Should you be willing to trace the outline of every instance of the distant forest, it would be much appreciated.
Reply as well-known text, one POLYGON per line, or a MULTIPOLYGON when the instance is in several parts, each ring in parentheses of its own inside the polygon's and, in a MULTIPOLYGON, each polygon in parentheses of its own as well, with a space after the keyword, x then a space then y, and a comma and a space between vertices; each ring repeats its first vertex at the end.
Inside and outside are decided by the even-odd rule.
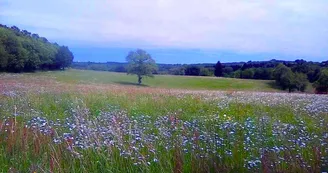
MULTIPOLYGON (((273 72, 275 67, 281 63, 290 68, 291 68, 294 73, 298 72, 306 74, 310 82, 316 81, 320 72, 323 67, 328 67, 328 61, 322 62, 308 62, 304 60, 289 61, 277 60, 273 60, 267 61, 252 61, 244 62, 222 63, 212 64, 208 63, 206 64, 192 64, 188 65, 184 64, 157 64, 158 69, 154 74, 173 75, 178 75, 201 76, 210 76, 227 77, 234 78, 255 79, 270 80, 274 80, 273 72)), ((91 70, 102 71, 121 72, 126 73, 127 63, 109 62, 105 63, 85 62, 73 62, 72 67, 76 69, 91 70)))
POLYGON ((56 43, 50 43, 46 38, 42 37, 37 34, 33 34, 25 30, 20 30, 17 26, 8 27, 5 25, 0 24, 0 71, 5 72, 32 72, 38 70, 55 70, 64 69, 72 64, 74 57, 72 53, 67 46, 61 46, 56 43))
MULTIPOLYGON (((328 93, 328 61, 320 62, 308 62, 304 60, 287 61, 277 60, 274 59, 269 61, 246 62, 226 63, 220 63, 220 60, 215 64, 193 64, 189 65, 177 64, 157 64, 158 67, 154 74, 173 75, 203 76, 211 76, 235 78, 269 80, 275 80, 276 85, 282 89, 291 92, 296 91, 305 92, 310 84, 314 87, 316 93, 328 93)), ((72 67, 76 69, 91 70, 103 71, 122 72, 126 73, 128 64, 126 63, 109 62, 105 63, 83 62, 73 62, 72 67)))

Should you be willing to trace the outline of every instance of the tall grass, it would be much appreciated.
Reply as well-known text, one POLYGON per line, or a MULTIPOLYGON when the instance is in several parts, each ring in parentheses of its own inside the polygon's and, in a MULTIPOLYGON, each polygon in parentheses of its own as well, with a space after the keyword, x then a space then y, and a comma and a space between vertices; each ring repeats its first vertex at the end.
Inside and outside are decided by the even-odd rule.
POLYGON ((85 94, 71 92, 59 94, 47 93, 42 94, 26 93, 13 96, 2 96, 0 102, 0 172, 310 172, 319 172, 327 170, 328 151, 328 122, 327 113, 312 114, 300 109, 295 109, 287 104, 277 105, 269 105, 250 103, 229 102, 223 107, 218 105, 223 104, 224 100, 214 98, 210 99, 197 95, 169 95, 137 93, 100 93, 96 92, 85 94))

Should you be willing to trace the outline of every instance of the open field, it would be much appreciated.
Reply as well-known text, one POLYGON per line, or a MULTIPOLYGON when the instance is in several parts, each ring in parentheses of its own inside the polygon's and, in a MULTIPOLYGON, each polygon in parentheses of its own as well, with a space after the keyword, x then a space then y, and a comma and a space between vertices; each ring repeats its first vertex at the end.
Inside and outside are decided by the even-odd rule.
POLYGON ((151 87, 137 87, 129 84, 137 78, 123 74, 99 72, 84 72, 72 70, 63 72, 54 72, 31 74, 0 74, 0 172, 164 172, 305 172, 310 173, 328 171, 328 96, 322 95, 278 93, 263 81, 255 81, 227 79, 157 76, 153 79, 146 79, 145 84, 151 87), (269 93, 252 91, 271 91, 269 93), (223 91, 213 91, 219 88, 223 91))
MULTIPOLYGON (((274 81, 256 80, 250 80, 238 79, 226 78, 204 77, 180 76, 158 75, 154 78, 145 78, 143 81, 144 86, 154 87, 169 88, 192 89, 222 90, 238 90, 261 91, 280 91, 272 87, 274 81)), ((111 84, 132 85, 136 85, 137 81, 137 77, 134 75, 127 75, 124 73, 104 72, 94 71, 73 70, 69 70, 64 72, 60 71, 56 72, 52 72, 49 76, 54 77, 59 81, 71 83, 90 83, 111 84)), ((42 72, 41 75, 45 75, 42 72)))

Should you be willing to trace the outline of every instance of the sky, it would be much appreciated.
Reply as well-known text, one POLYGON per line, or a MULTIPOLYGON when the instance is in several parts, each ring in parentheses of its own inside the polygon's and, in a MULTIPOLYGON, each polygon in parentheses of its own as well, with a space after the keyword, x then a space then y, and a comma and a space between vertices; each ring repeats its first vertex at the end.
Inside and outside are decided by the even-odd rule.
POLYGON ((111 61, 124 62, 129 51, 139 48, 147 50, 158 63, 214 63, 219 60, 222 62, 253 61, 276 59, 287 60, 304 59, 310 61, 323 61, 328 59, 328 0, 322 0, 58 0, 54 1, 36 0, 0 0, 0 23, 10 26, 14 25, 45 37, 50 41, 69 46, 75 56, 75 61, 87 61, 104 62, 111 61))

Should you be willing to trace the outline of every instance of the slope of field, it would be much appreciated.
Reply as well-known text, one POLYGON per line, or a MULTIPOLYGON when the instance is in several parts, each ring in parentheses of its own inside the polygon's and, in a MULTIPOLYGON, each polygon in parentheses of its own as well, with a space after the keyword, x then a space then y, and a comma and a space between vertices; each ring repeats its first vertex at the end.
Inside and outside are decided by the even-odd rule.
MULTIPOLYGON (((311 94, 255 92, 249 91, 224 91, 162 88, 150 83, 150 87, 137 87, 133 85, 118 85, 116 81, 126 81, 135 79, 135 77, 112 73, 91 76, 100 73, 89 71, 67 71, 31 74, 0 74, 0 172, 75 172, 79 173, 100 172, 120 172, 124 173, 135 172, 221 172, 225 173, 242 172, 248 173, 261 172, 298 172, 311 173, 328 171, 328 96, 311 94)), ((165 77, 183 81, 195 79, 194 77, 156 76, 155 81, 165 77)), ((231 83, 230 79, 204 78, 208 80, 224 80, 231 83)), ((171 87, 181 87, 171 83, 171 87)))
MULTIPOLYGON (((255 80, 237 79, 227 78, 205 77, 181 76, 158 75, 153 78, 144 78, 142 86, 154 87, 165 88, 188 89, 224 90, 261 91, 268 91, 270 92, 279 91, 279 89, 272 88, 274 81, 255 80)), ((48 73, 49 76, 56 78, 56 80, 69 83, 91 83, 108 84, 131 85, 136 85, 137 77, 133 75, 127 75, 123 73, 103 72, 83 70, 69 70, 67 71, 60 71, 48 73)), ((40 73, 37 75, 45 75, 45 73, 40 73)))

